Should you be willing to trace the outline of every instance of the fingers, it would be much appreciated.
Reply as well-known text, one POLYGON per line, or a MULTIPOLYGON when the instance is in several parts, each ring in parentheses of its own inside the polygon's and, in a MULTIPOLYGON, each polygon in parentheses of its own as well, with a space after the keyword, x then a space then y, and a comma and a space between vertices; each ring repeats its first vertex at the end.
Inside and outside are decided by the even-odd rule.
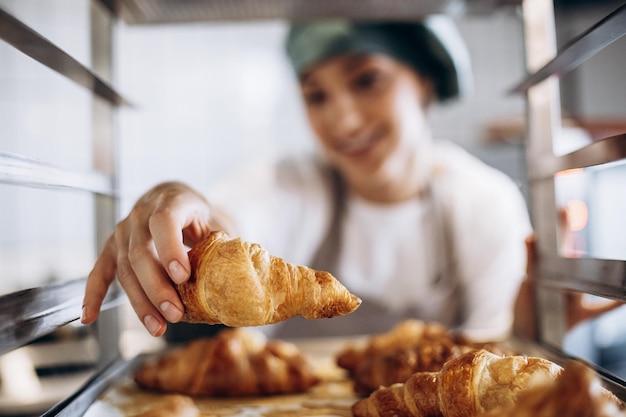
MULTIPOLYGON (((137 313, 147 327, 155 321, 165 328, 165 319, 170 322, 179 322, 183 315, 184 307, 169 278, 156 256, 155 243, 148 230, 144 228, 137 228, 128 240, 128 257, 122 261, 129 264, 126 278, 120 270, 120 281, 129 280, 126 290, 137 313)), ((155 334, 151 328, 151 333, 155 334)))
POLYGON ((164 269, 175 283, 181 283, 188 279, 190 272, 190 265, 183 241, 182 230, 189 221, 185 213, 178 216, 171 215, 176 208, 172 208, 167 210, 162 209, 155 212, 149 219, 149 226, 150 232, 154 240, 155 248, 164 269))
POLYGON ((115 278, 116 272, 116 248, 112 235, 105 244, 101 253, 88 277, 83 302, 81 322, 86 325, 93 323, 97 319, 103 301, 106 296, 108 289, 115 278))
POLYGON ((527 279, 532 282, 534 279, 534 269, 537 256, 536 249, 536 238, 534 234, 530 234, 532 235, 527 236, 525 240, 526 251, 527 255, 527 262, 526 269, 527 279))
POLYGON ((567 324, 569 329, 584 321, 596 318, 603 314, 613 310, 624 305, 623 301, 613 300, 604 300, 590 304, 585 299, 585 295, 582 293, 570 291, 565 293, 566 304, 567 324))
POLYGON ((149 228, 159 258, 164 269, 175 283, 181 283, 189 278, 191 268, 188 257, 185 243, 195 243, 209 232, 209 205, 203 198, 192 192, 174 195, 162 200, 149 219, 149 228))
POLYGON ((116 275, 138 317, 151 334, 160 337, 165 331, 168 322, 179 322, 182 318, 185 309, 172 283, 180 283, 189 278, 191 269, 185 243, 196 242, 209 232, 210 207, 204 197, 182 183, 165 183, 155 187, 140 198, 127 218, 118 224, 112 237, 108 240, 89 277, 84 302, 82 321, 87 325, 96 319, 106 292, 116 275))

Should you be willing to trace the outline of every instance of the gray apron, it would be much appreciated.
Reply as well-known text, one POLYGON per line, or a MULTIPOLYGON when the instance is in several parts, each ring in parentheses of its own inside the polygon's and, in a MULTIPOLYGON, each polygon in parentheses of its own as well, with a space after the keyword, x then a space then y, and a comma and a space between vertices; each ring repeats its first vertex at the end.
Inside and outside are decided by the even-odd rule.
MULTIPOLYGON (((295 317, 278 324, 272 332, 273 337, 295 338, 308 337, 354 335, 386 332, 399 321, 411 318, 421 319, 418 307, 399 312, 392 312, 375 300, 363 299, 360 307, 354 312, 345 316, 328 319, 307 320, 300 317, 295 317)), ((449 308, 436 320, 450 328, 454 328, 462 322, 462 292, 457 277, 450 224, 442 205, 435 194, 435 187, 430 187, 430 191, 425 198, 432 198, 437 212, 438 229, 443 233, 444 260, 432 285, 439 286, 449 292, 446 304, 449 308)), ((333 212, 328 231, 310 265, 315 269, 328 271, 337 276, 338 261, 340 258, 342 221, 346 207, 346 187, 339 173, 332 168, 328 174, 333 189, 333 212)))

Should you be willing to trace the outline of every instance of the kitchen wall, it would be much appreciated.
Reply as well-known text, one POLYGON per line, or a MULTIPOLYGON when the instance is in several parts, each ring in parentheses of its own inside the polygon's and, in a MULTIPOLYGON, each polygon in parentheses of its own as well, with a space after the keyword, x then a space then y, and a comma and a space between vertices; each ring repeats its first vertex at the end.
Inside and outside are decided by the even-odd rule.
MULTIPOLYGON (((135 107, 123 110, 120 116, 122 213, 126 213, 140 194, 157 182, 170 179, 184 180, 203 190, 237 163, 269 156, 277 152, 289 152, 312 148, 314 142, 303 115, 294 77, 283 53, 282 44, 287 25, 279 21, 252 23, 216 23, 181 25, 137 26, 121 25, 117 44, 119 52, 117 74, 120 87, 135 103, 135 107)), ((520 122, 524 111, 523 97, 507 95, 507 90, 523 77, 523 53, 519 17, 509 13, 496 13, 491 16, 465 19, 460 22, 460 29, 467 38, 475 68, 475 86, 473 94, 463 102, 435 110, 432 116, 437 136, 458 142, 474 151, 494 165, 507 169, 510 175, 523 182, 523 162, 518 144, 484 146, 486 124, 504 119, 520 122)))
MULTIPOLYGON (((23 54, 0 40, 0 153, 23 156, 70 171, 80 172, 90 170, 92 165, 91 133, 91 93, 23 54)), ((95 258, 93 199, 89 194, 64 190, 47 190, 0 183, 0 294, 39 285, 48 280, 75 278, 85 275, 95 258)), ((0 6, 25 22, 35 30, 87 65, 91 62, 89 2, 72 0, 39 1, 35 0, 0 0, 0 6)))

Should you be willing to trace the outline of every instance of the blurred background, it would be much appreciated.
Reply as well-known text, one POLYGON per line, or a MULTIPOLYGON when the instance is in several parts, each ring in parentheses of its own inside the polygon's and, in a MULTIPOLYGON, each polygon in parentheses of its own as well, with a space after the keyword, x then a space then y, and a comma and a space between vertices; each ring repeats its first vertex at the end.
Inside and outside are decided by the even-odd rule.
MULTIPOLYGON (((99 3, 86 0, 0 0, 0 7, 27 24, 87 67, 100 68, 100 50, 107 50, 111 64, 100 71, 129 102, 108 115, 114 123, 102 122, 93 110, 103 107, 102 99, 0 40, 0 162, 28 177, 28 167, 42 166, 50 176, 96 171, 112 175, 115 192, 115 219, 123 219, 139 196, 160 181, 179 180, 205 191, 236 167, 281 154, 313 150, 314 142, 305 120, 295 78, 282 50, 287 23, 277 19, 181 23, 130 24, 120 19, 112 24, 112 39, 92 39, 92 31, 106 12, 99 3), (104 153, 100 136, 116 138, 104 153)), ((461 101, 435 108, 432 115, 435 137, 456 142, 491 165, 511 176, 527 196, 525 160, 525 96, 508 92, 526 76, 522 20, 517 7, 503 7, 472 14, 458 14, 457 23, 469 47, 474 73, 474 92, 461 101)), ((0 295, 48 283, 87 276, 95 260, 99 240, 110 232, 112 225, 94 226, 99 197, 70 188, 16 187, 0 177, 0 295)), ((617 131, 626 130, 626 39, 620 39, 560 80, 565 130, 555 144, 555 155, 570 152, 617 131)), ((626 181, 624 164, 578 175, 574 173, 556 179, 558 205, 571 209, 571 219, 577 219, 563 256, 626 260, 626 193, 614 193, 626 181)), ((620 375, 626 375, 622 352, 626 339, 622 308, 603 321, 587 323, 571 332, 564 345, 568 351, 606 365, 620 375)), ((558 42, 561 47, 624 2, 618 1, 557 1, 558 42)), ((132 311, 125 311, 123 330, 144 332, 132 311)), ((84 363, 89 364, 97 354, 87 351, 84 363)), ((96 175, 93 183, 105 180, 96 175)))
MULTIPOLYGON (((179 24, 131 25, 118 21, 113 40, 113 79, 131 105, 120 107, 115 116, 117 166, 112 167, 85 138, 92 135, 92 106, 98 104, 91 94, 2 42, 0 46, 0 151, 32 157, 64 169, 86 171, 97 163, 115 169, 119 199, 119 217, 123 217, 142 193, 162 180, 181 180, 205 191, 230 170, 258 158, 269 158, 281 153, 313 149, 314 142, 304 117, 294 74, 287 63, 282 44, 287 25, 278 19, 247 22, 218 22, 179 24)), ((524 155, 523 150, 524 96, 507 92, 525 75, 521 20, 513 10, 460 18, 457 23, 469 46, 474 69, 474 92, 464 100, 434 109, 432 116, 436 137, 457 142, 492 165, 504 170, 524 188, 524 155)), ((60 193, 0 185, 3 203, 0 209, 0 263, 3 275, 17 278, 0 281, 0 291, 4 293, 37 284, 44 277, 82 276, 92 263, 94 248, 89 237, 93 232, 93 215, 80 207, 89 206, 91 197, 70 192, 60 193), (24 255, 44 262, 15 262, 24 255), (28 244, 33 249, 26 254, 18 247, 28 244), (54 253, 76 253, 74 260, 54 253), (59 242, 71 246, 71 251, 60 247, 59 242)), ((89 66, 93 60, 90 39, 90 1, 56 0, 42 3, 36 0, 0 0, 0 6, 29 22, 30 26, 89 66)))

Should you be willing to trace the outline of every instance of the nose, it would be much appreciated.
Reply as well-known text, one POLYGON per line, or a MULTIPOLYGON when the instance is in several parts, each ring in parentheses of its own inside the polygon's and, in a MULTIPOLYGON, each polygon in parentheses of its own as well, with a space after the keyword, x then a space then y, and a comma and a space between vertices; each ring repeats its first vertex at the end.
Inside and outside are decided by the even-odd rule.
POLYGON ((338 94, 333 97, 332 105, 328 107, 326 117, 325 117, 328 130, 334 138, 348 138, 355 135, 363 124, 364 117, 358 105, 357 100, 349 94, 338 94))

